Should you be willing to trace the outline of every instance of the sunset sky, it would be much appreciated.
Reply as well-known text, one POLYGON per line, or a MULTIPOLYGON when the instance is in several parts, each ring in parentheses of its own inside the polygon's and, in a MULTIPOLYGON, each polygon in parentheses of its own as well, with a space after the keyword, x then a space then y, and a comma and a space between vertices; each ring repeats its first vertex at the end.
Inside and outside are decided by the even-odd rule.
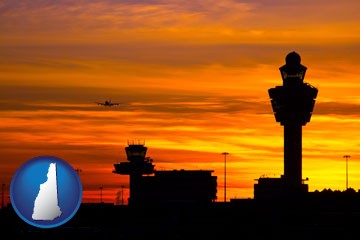
POLYGON ((129 177, 112 174, 114 162, 126 161, 124 148, 129 140, 144 140, 157 170, 188 169, 210 169, 218 178, 218 201, 223 201, 224 191, 224 151, 231 153, 227 157, 227 198, 253 198, 253 185, 260 176, 279 177, 283 172, 283 127, 275 121, 267 92, 269 88, 282 84, 279 67, 285 64, 285 55, 293 50, 301 54, 301 63, 308 68, 305 81, 320 89, 311 121, 303 129, 303 178, 307 177, 310 191, 327 188, 345 190, 345 155, 349 155, 349 187, 360 190, 360 1, 356 0, 224 0, 123 0, 58 0, 0 0, 0 183, 4 183, 8 202, 10 181, 16 170, 27 160, 42 155, 50 155, 62 158, 81 171, 80 175, 83 185, 83 202, 100 202, 100 187, 103 186, 103 201, 115 203, 117 195, 124 184, 124 200, 128 197, 129 177), (95 102, 108 100, 123 104, 110 108, 98 106, 95 102))

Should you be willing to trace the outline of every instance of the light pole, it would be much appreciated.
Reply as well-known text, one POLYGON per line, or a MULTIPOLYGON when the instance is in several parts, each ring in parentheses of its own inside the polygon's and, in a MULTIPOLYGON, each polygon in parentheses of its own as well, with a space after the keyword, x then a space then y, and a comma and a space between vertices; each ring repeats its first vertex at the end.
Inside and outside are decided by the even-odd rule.
POLYGON ((352 157, 349 155, 345 155, 343 156, 346 160, 346 191, 348 188, 348 158, 352 157))
POLYGON ((222 155, 224 155, 224 202, 226 202, 226 156, 230 153, 226 152, 223 152, 222 155))
POLYGON ((121 188, 122 189, 121 194, 121 198, 122 196, 121 201, 121 205, 124 205, 124 201, 123 196, 124 185, 122 185, 121 188))
POLYGON ((2 183, 2 204, 1 205, 3 210, 4 206, 4 189, 5 185, 6 184, 2 183))
POLYGON ((102 198, 102 193, 103 187, 102 186, 98 189, 100 189, 100 203, 103 203, 102 198))

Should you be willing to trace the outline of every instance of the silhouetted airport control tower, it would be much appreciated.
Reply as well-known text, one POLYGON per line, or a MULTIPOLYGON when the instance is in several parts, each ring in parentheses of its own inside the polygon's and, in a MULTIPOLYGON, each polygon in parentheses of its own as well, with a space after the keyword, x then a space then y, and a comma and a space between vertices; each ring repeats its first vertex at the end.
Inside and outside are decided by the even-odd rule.
POLYGON ((305 126, 310 120, 318 91, 316 88, 307 83, 303 82, 307 68, 300 64, 301 58, 296 52, 291 52, 286 57, 286 64, 278 69, 280 70, 283 81, 283 86, 277 86, 268 90, 276 121, 281 123, 284 127, 284 179, 287 184, 295 186, 302 184, 302 126, 305 126))
POLYGON ((255 194, 261 195, 265 192, 275 192, 265 188, 277 186, 277 192, 288 193, 308 192, 308 186, 303 184, 302 173, 302 126, 305 126, 310 121, 318 91, 318 89, 309 84, 304 82, 304 79, 307 68, 300 63, 301 59, 299 55, 295 52, 290 52, 286 57, 286 64, 279 68, 283 82, 283 86, 277 86, 268 90, 276 121, 280 123, 284 128, 284 174, 281 179, 270 179, 272 180, 259 179, 259 183, 255 188, 255 194))
POLYGON ((140 185, 141 187, 142 176, 145 174, 154 174, 154 166, 151 158, 146 157, 147 147, 142 144, 129 143, 127 147, 125 147, 128 162, 122 162, 114 165, 114 169, 115 167, 114 173, 125 175, 130 175, 130 190, 129 205, 135 203, 133 202, 140 198, 139 195, 141 195, 141 190, 140 185))

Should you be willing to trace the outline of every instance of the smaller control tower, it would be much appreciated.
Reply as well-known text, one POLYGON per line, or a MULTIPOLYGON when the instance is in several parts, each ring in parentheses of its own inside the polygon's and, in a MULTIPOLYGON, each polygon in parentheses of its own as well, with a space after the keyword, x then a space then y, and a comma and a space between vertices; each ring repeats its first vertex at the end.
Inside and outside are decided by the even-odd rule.
POLYGON ((130 175, 130 190, 129 205, 134 205, 139 198, 140 200, 141 190, 141 184, 143 174, 154 174, 154 166, 151 158, 146 157, 147 147, 142 144, 128 143, 128 145, 125 149, 127 157, 128 162, 121 162, 114 165, 115 170, 112 172, 119 174, 126 175, 130 175))
POLYGON ((128 144, 125 148, 128 162, 121 162, 114 165, 113 174, 130 175, 130 194, 128 204, 134 207, 141 206, 169 206, 194 205, 206 205, 210 204, 217 199, 217 177, 212 175, 213 170, 186 170, 182 169, 178 170, 155 170, 152 159, 146 156, 147 148, 143 143, 132 144, 128 144))

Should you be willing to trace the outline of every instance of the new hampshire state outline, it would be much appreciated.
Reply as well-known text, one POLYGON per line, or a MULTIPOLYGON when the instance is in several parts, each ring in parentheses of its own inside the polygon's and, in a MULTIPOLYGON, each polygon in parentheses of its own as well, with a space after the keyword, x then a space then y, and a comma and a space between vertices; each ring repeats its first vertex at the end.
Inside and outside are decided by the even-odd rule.
POLYGON ((32 217, 33 220, 53 220, 58 217, 62 214, 61 210, 58 204, 58 191, 56 163, 50 163, 47 175, 47 179, 44 183, 40 184, 40 189, 38 194, 34 202, 34 205, 32 217))

